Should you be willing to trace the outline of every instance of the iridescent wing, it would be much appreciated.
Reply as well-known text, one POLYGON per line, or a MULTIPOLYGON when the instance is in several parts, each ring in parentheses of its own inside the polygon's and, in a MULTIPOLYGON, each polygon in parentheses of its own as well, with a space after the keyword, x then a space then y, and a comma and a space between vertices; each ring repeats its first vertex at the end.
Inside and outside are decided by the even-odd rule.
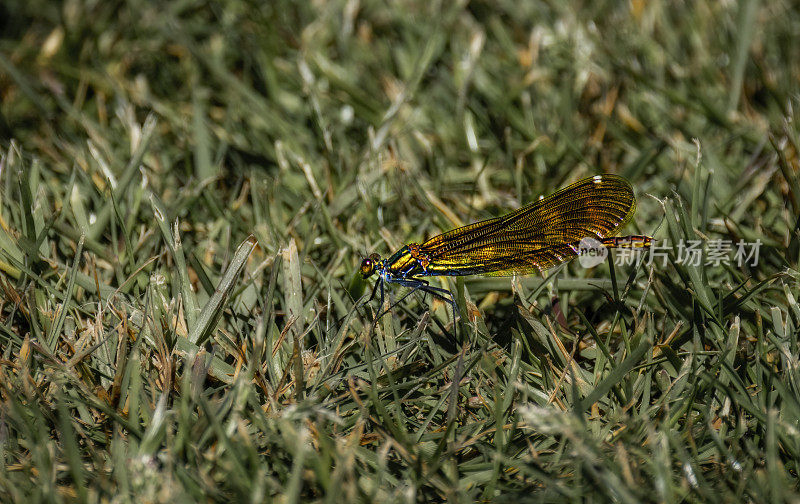
POLYGON ((635 197, 630 185, 624 178, 614 175, 598 175, 577 182, 506 215, 461 227, 434 237, 419 246, 420 253, 428 260, 426 275, 463 275, 470 274, 499 275, 522 274, 543 271, 576 256, 580 240, 588 237, 600 239, 615 235, 630 219, 635 211, 635 197))

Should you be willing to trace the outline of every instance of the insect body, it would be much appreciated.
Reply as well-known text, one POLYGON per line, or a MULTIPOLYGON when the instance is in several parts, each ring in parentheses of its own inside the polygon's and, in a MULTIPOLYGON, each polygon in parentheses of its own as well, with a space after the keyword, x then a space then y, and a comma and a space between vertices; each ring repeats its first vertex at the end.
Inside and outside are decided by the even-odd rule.
POLYGON ((433 293, 446 299, 454 306, 451 291, 430 286, 424 277, 435 276, 486 275, 495 276, 537 273, 542 272, 577 256, 582 239, 591 238, 608 248, 622 247, 631 248, 650 247, 652 237, 641 235, 615 236, 634 214, 636 205, 633 189, 625 179, 616 175, 597 175, 579 181, 508 214, 460 227, 433 237, 423 243, 409 243, 385 260, 375 253, 363 259, 359 270, 364 279, 376 274, 383 298, 383 283, 392 283, 433 293))
POLYGON ((629 221, 635 212, 635 198, 630 184, 624 178, 614 175, 599 175, 584 179, 508 214, 461 227, 431 238, 422 244, 410 243, 385 260, 373 253, 362 261, 360 270, 363 277, 367 278, 377 272, 384 281, 442 275, 452 276, 478 274, 495 276, 541 272, 576 256, 581 238, 595 238, 607 247, 648 247, 653 239, 642 235, 614 237, 621 227, 629 221))

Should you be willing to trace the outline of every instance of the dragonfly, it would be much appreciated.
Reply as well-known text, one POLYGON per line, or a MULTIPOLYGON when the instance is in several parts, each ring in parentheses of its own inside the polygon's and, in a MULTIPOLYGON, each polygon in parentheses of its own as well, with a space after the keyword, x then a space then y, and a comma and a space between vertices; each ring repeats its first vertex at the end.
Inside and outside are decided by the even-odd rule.
POLYGON ((620 229, 632 219, 636 208, 636 199, 630 183, 621 176, 605 174, 588 177, 532 202, 510 213, 457 228, 433 237, 422 243, 408 243, 386 259, 375 252, 363 259, 360 266, 360 272, 364 280, 376 274, 378 278, 369 300, 373 299, 379 287, 382 307, 385 284, 394 284, 429 293, 444 299, 453 307, 455 320, 455 301, 451 291, 430 285, 424 277, 473 275, 506 276, 540 273, 578 256, 584 239, 593 239, 606 248, 649 248, 654 238, 644 235, 616 236, 620 229))

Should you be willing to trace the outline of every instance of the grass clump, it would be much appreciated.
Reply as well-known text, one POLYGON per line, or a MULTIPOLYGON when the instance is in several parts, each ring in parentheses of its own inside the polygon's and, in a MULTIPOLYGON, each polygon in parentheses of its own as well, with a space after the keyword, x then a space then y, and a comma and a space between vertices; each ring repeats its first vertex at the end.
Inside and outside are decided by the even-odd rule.
POLYGON ((96 3, 13 2, 0 7, 0 403, 0 495, 4 501, 387 501, 798 501, 798 324, 800 182, 798 176, 799 12, 790 2, 525 4, 513 2, 270 2, 96 3), (664 249, 655 260, 583 270, 576 262, 544 278, 467 278, 436 283, 457 293, 460 321, 439 301, 410 295, 373 326, 377 306, 362 303, 370 289, 355 272, 367 252, 391 253, 403 244, 518 206, 584 176, 607 172, 623 174, 636 189, 640 207, 629 231, 653 234, 664 249), (708 250, 694 264, 679 243, 726 241, 734 248, 715 264, 708 250), (736 243, 760 243, 758 260, 736 261, 736 243))

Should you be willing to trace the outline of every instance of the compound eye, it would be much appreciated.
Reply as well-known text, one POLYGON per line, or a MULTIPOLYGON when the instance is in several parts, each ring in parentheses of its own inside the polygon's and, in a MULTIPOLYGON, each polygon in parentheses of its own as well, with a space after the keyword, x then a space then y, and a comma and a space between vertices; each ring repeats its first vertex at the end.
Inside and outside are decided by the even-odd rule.
POLYGON ((376 272, 376 270, 381 264, 381 258, 379 254, 373 253, 368 257, 363 259, 360 267, 360 271, 363 278, 367 278, 376 272))
POLYGON ((360 272, 363 278, 367 278, 373 274, 375 270, 375 265, 374 261, 370 258, 365 258, 362 262, 360 268, 360 272))

